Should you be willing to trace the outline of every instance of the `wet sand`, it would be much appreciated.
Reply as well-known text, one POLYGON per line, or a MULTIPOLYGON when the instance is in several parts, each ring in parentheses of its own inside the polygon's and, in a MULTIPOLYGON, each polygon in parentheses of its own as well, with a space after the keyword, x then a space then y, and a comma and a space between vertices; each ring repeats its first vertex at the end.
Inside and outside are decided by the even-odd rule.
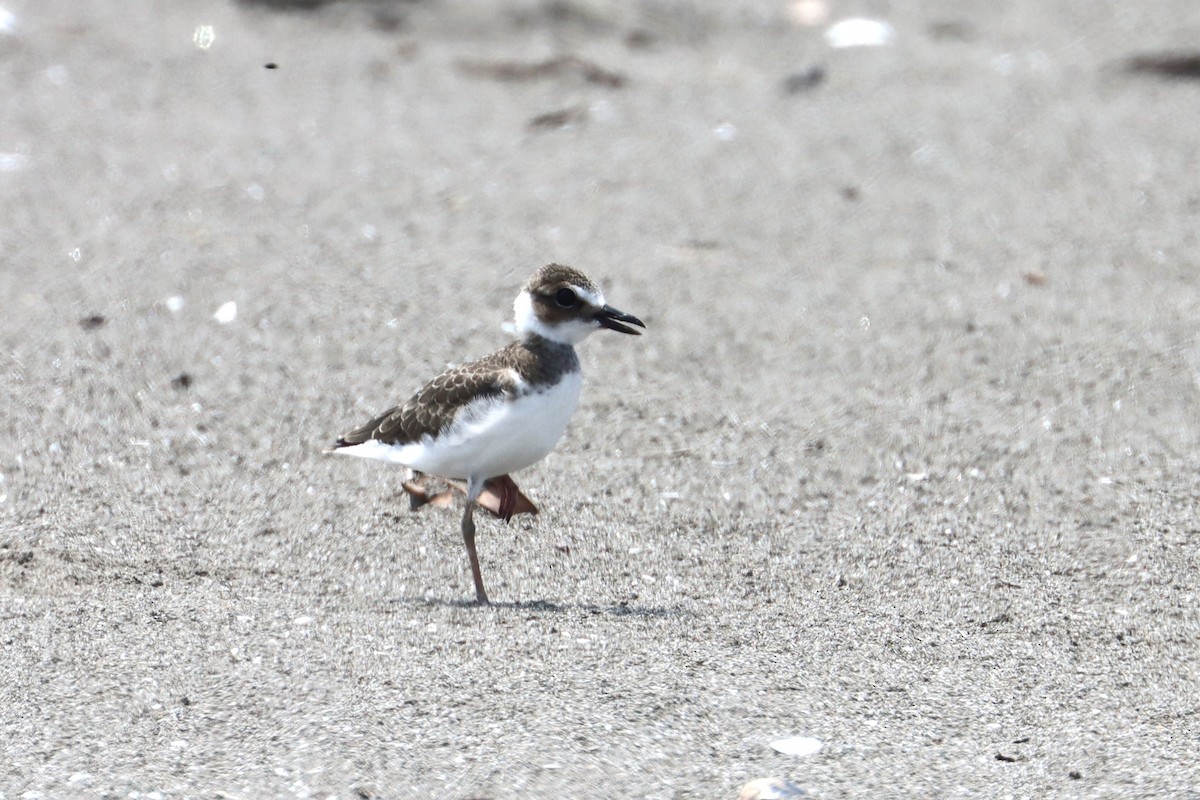
MULTIPOLYGON (((1123 58, 1182 49, 1198 41, 1192 4, 927 3, 886 9, 897 35, 887 47, 834 50, 775 3, 358 3, 294 12, 263 4, 3 2, 15 22, 0 38, 1 296, 0 447, 0 797, 733 798, 746 780, 784 775, 817 797, 1199 797, 1200 619, 1198 308, 1200 82, 1122 69, 1123 58), (595 336, 582 346, 583 402, 561 447, 518 478, 542 515, 480 524, 479 547, 494 606, 476 608, 455 511, 408 512, 397 469, 320 454, 335 435, 404 397, 440 368, 501 346, 512 297, 532 270, 549 260, 575 264, 603 283, 611 303, 646 320, 645 337, 595 336), (805 758, 775 753, 769 742, 789 735, 819 738, 823 749, 805 758)), ((881 9, 834 5, 831 21, 881 9)))

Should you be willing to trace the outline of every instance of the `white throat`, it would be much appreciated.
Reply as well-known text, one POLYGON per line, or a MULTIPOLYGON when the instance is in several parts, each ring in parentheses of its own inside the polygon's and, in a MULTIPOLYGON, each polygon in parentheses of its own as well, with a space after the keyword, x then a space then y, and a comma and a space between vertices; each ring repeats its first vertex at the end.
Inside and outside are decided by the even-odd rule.
POLYGON ((575 319, 550 325, 540 320, 534 311, 532 297, 528 291, 522 291, 514 302, 514 314, 516 333, 521 339, 533 334, 554 342, 574 346, 600 327, 599 323, 592 319, 575 319))

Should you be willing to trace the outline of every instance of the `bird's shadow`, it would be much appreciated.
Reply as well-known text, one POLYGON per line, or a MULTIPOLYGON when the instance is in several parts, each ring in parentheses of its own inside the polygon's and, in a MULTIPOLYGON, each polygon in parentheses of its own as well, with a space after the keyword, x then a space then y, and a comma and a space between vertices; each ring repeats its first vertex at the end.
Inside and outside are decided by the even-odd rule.
POLYGON ((667 619, 688 616, 688 612, 675 608, 646 607, 623 603, 604 605, 585 603, 556 603, 544 600, 491 602, 486 604, 464 599, 448 599, 424 596, 398 598, 393 602, 405 605, 450 608, 484 611, 492 610, 503 611, 536 612, 552 614, 579 613, 620 617, 667 619))

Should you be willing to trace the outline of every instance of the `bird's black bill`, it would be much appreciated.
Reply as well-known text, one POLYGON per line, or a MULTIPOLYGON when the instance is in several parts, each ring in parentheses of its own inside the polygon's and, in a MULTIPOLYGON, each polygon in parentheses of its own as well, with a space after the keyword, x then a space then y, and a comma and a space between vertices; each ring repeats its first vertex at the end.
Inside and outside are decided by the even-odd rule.
POLYGON ((629 323, 644 328, 646 327, 642 321, 634 316, 620 311, 610 306, 606 305, 596 313, 595 318, 601 326, 621 333, 637 335, 641 332, 621 323, 629 323))

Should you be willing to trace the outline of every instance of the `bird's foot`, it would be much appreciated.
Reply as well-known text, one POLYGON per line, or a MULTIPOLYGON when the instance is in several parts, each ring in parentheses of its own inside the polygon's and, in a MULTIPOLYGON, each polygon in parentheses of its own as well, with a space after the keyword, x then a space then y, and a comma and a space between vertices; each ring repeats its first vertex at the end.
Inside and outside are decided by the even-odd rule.
MULTIPOLYGON (((454 501, 454 492, 450 489, 446 489, 439 492, 431 492, 429 488, 424 482, 420 483, 413 481, 404 481, 401 485, 409 497, 411 511, 415 511, 426 505, 433 505, 437 507, 450 507, 454 501)), ((423 475, 420 480, 428 480, 423 475)))
MULTIPOLYGON (((538 509, 522 492, 509 475, 503 475, 487 480, 476 504, 494 516, 508 522, 514 516, 522 513, 539 514, 538 509)), ((402 483, 402 487, 409 497, 411 510, 415 511, 425 505, 448 507, 454 503, 454 492, 466 494, 466 485, 458 481, 439 479, 417 473, 413 479, 402 483), (432 479, 445 484, 450 488, 433 492, 429 484, 432 479)))
POLYGON ((479 501, 481 506, 488 509, 491 513, 507 522, 515 515, 521 513, 537 514, 539 509, 524 495, 511 477, 506 474, 488 480, 485 485, 479 501), (488 496, 488 502, 484 502, 484 496, 488 496), (495 508, 491 507, 494 502, 495 508))

